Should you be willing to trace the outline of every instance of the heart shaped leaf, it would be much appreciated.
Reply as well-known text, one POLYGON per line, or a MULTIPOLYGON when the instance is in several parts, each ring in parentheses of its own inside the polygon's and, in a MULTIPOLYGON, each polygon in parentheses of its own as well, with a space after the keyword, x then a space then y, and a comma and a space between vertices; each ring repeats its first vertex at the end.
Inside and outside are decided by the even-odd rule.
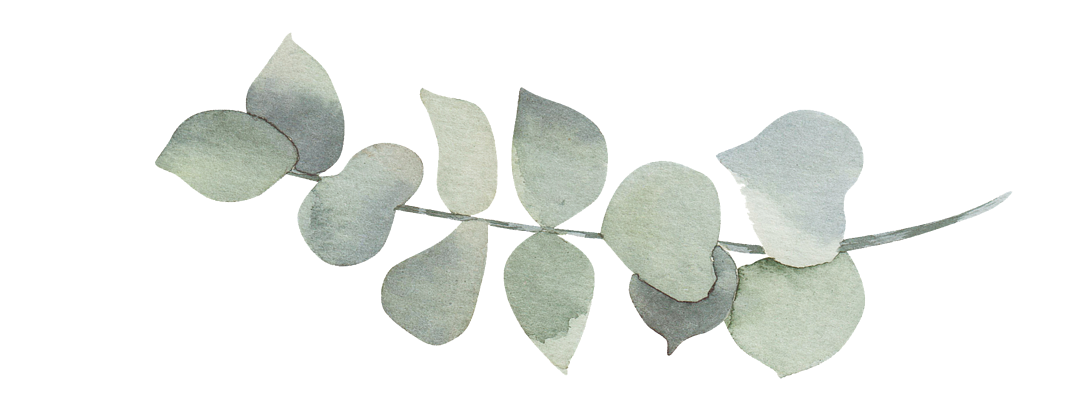
POLYGON ((857 270, 847 253, 840 253, 835 259, 827 263, 803 268, 790 267, 768 258, 740 268, 737 295, 728 320, 728 328, 734 340, 743 351, 773 369, 781 377, 802 371, 817 365, 834 355, 846 342, 861 319, 865 301, 862 283, 857 270))
POLYGON ((467 101, 440 96, 422 89, 421 98, 428 112, 438 141, 439 151, 438 178, 437 183, 439 195, 452 213, 471 215, 484 211, 493 201, 496 191, 497 166, 494 139, 491 128, 485 115, 479 107, 467 101))
POLYGON ((713 265, 717 280, 707 297, 697 302, 681 302, 668 296, 641 280, 637 274, 632 276, 629 289, 630 297, 643 321, 651 328, 667 340, 667 352, 670 356, 682 342, 691 337, 708 332, 719 325, 727 316, 732 306, 737 284, 737 266, 728 253, 720 247, 715 247, 713 253, 713 265))
POLYGON ((716 245, 720 228, 720 208, 717 192, 709 178, 690 168, 672 162, 655 162, 640 167, 629 175, 616 190, 608 206, 601 231, 607 243, 629 269, 639 275, 640 279, 674 299, 684 302, 697 302, 706 297, 716 281, 712 260, 712 252, 716 245))
POLYGON ((863 163, 861 145, 849 128, 838 120, 823 113, 803 110, 789 113, 776 120, 749 142, 719 154, 717 158, 743 186, 742 190, 754 229, 767 255, 788 266, 803 267, 828 262, 836 256, 845 231, 844 196, 859 176, 863 163))
POLYGON ((423 174, 422 162, 414 152, 400 145, 384 143, 370 146, 353 156, 340 174, 323 178, 310 192, 301 205, 298 217, 300 230, 305 240, 314 253, 327 263, 343 266, 358 264, 376 255, 387 239, 394 219, 396 207, 405 203, 419 187, 423 174))
POLYGON ((531 340, 555 366, 565 373, 582 335, 590 307, 594 285, 593 269, 587 257, 578 249, 555 234, 541 232, 533 235, 520 244, 509 256, 504 272, 504 283, 510 305, 520 325, 531 340))
POLYGON ((543 226, 554 227, 572 217, 593 202, 599 195, 605 182, 607 169, 607 151, 605 139, 595 124, 583 115, 563 105, 540 97, 520 89, 511 156, 515 186, 520 200, 532 218, 543 226))
POLYGON ((339 158, 342 150, 344 134, 343 112, 337 95, 328 75, 321 65, 305 51, 293 42, 290 33, 249 88, 247 96, 247 112, 265 118, 294 141, 299 152, 299 160, 294 168, 298 171, 310 175, 317 175, 331 167, 339 158))
POLYGON ((432 345, 444 344, 460 336, 469 325, 475 308, 484 272, 487 251, 488 223, 479 220, 463 221, 449 236, 432 247, 396 265, 387 273, 382 288, 382 305, 386 314, 400 326, 418 339, 432 345))
POLYGON ((272 125, 260 118, 238 111, 214 110, 202 112, 188 118, 177 128, 169 142, 156 161, 157 166, 178 176, 198 192, 211 199, 219 201, 241 201, 260 195, 292 169, 297 161, 297 151, 292 142, 272 125))

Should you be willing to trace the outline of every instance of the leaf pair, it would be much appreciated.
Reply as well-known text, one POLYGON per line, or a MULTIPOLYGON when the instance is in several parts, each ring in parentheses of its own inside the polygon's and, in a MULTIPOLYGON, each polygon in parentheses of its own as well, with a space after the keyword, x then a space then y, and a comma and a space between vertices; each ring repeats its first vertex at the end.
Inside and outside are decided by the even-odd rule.
POLYGON ((199 113, 189 118, 179 126, 156 162, 159 167, 175 174, 204 196, 219 201, 242 201, 258 196, 289 172, 305 175, 317 175, 332 166, 340 156, 344 134, 342 109, 328 74, 316 60, 294 43, 289 34, 250 87, 247 96, 247 114, 238 111, 216 110, 199 113))

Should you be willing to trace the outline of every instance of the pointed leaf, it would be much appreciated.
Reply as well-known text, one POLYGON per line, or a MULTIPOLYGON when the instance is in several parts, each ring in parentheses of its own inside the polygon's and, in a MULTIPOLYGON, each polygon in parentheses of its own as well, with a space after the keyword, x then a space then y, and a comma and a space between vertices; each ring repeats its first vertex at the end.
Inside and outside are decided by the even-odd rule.
POLYGON ((693 336, 705 333, 716 327, 726 318, 734 300, 737 282, 737 266, 728 253, 719 247, 715 247, 713 254, 713 265, 717 280, 707 297, 697 302, 681 302, 668 296, 641 280, 637 274, 632 276, 629 290, 631 299, 643 321, 651 328, 667 340, 667 352, 670 356, 681 342, 693 336))
POLYGON ((474 220, 461 222, 459 227, 443 240, 432 247, 398 264, 387 273, 382 288, 382 305, 386 314, 400 326, 418 339, 432 345, 444 344, 460 336, 469 325, 474 312, 484 272, 487 250, 488 225, 485 221, 474 220))
POLYGON ((479 107, 467 101, 440 96, 422 89, 421 98, 429 114, 439 144, 438 193, 451 212, 467 215, 472 215, 483 211, 492 203, 496 192, 496 178, 497 169, 495 143, 491 128, 485 115, 479 107))
POLYGON ((789 113, 776 120, 750 141, 716 156, 742 186, 751 221, 766 253, 787 265, 801 267, 828 262, 836 256, 845 231, 844 196, 859 176, 863 163, 861 146, 851 130, 838 120, 823 113, 803 110, 789 113))
POLYGON ((290 140, 273 126, 262 119, 239 111, 213 110, 192 115, 180 125, 156 161, 157 166, 178 176, 198 192, 211 199, 219 201, 240 201, 252 198, 261 194, 292 169, 297 160, 297 150, 290 140))
POLYGON ((319 63, 293 41, 290 34, 284 40, 262 71, 249 88, 247 96, 247 112, 265 118, 293 140, 299 152, 299 160, 295 168, 299 172, 316 175, 328 169, 339 159, 342 149, 344 134, 344 119, 339 99, 327 73, 319 63))
POLYGON ((676 300, 684 302, 696 302, 706 297, 716 280, 712 262, 712 252, 716 245, 720 227, 720 208, 717 192, 709 178, 690 168, 672 162, 655 162, 640 167, 629 175, 616 190, 608 206, 601 231, 607 243, 629 269, 640 276, 642 280, 676 300))
POLYGON ((554 227, 572 217, 593 202, 601 192, 606 178, 607 166, 607 151, 605 139, 596 126, 588 118, 565 106, 540 97, 521 88, 515 125, 511 158, 516 189, 521 202, 532 218, 543 226, 554 227))
POLYGON ((841 253, 829 263, 802 268, 786 266, 768 258, 740 268, 737 295, 728 322, 728 328, 734 340, 743 351, 773 369, 782 377, 808 369, 830 358, 844 345, 860 321, 864 305, 864 295, 862 283, 856 268, 847 253, 841 253))
POLYGON ((504 283, 511 308, 524 331, 534 343, 555 366, 565 373, 582 335, 590 307, 594 285, 593 269, 587 257, 573 245, 554 234, 540 232, 533 235, 520 244, 509 256, 504 272, 504 283))
POLYGON ((327 263, 343 266, 358 264, 372 257, 381 249, 389 234, 397 206, 404 204, 415 192, 420 185, 423 174, 422 162, 417 155, 407 148, 394 144, 384 143, 371 146, 354 155, 339 175, 324 177, 311 191, 301 205, 298 217, 301 232, 312 251, 327 263))

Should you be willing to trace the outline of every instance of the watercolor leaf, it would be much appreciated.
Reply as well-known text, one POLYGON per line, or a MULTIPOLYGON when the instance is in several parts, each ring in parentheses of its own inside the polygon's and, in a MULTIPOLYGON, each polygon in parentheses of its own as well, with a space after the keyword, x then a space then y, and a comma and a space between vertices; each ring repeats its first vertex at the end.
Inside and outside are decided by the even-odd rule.
POLYGON ((294 141, 299 153, 299 159, 294 170, 311 175, 317 175, 331 167, 340 158, 344 136, 344 120, 340 102, 328 74, 317 61, 293 41, 290 34, 285 39, 249 88, 246 103, 248 112, 266 119, 294 141))
POLYGON ((461 222, 455 230, 439 243, 393 267, 386 275, 382 288, 382 303, 385 313, 401 327, 420 340, 433 345, 445 344, 461 335, 469 325, 474 312, 485 268, 488 238, 488 224, 483 221, 473 220, 461 222))
POLYGON ((593 202, 599 195, 605 182, 607 169, 607 149, 605 139, 594 123, 573 109, 535 95, 522 88, 519 93, 518 107, 514 131, 511 157, 515 185, 520 201, 532 218, 543 226, 554 227, 572 217, 593 202))
POLYGON ((423 89, 420 96, 427 110, 435 132, 439 148, 439 157, 437 185, 440 196, 451 212, 467 215, 471 215, 484 211, 492 202, 496 193, 497 171, 495 140, 489 123, 483 111, 475 104, 462 100, 440 96, 423 89))
POLYGON ((728 320, 728 328, 736 344, 745 352, 774 370, 781 378, 818 365, 838 352, 852 334, 861 318, 865 301, 862 283, 857 270, 847 253, 841 253, 828 263, 803 268, 785 266, 770 257, 740 268, 737 295, 728 320))
POLYGON ((732 306, 737 284, 737 266, 728 253, 719 247, 715 247, 713 253, 713 266, 717 279, 707 297, 697 302, 681 302, 668 296, 641 280, 637 274, 632 275, 629 287, 630 297, 641 318, 648 326, 667 340, 667 354, 671 355, 682 342, 691 337, 708 332, 719 325, 727 316, 732 306))
POLYGON ((716 246, 720 228, 720 206, 717 192, 711 181, 703 174, 680 164, 669 162, 654 162, 640 167, 630 174, 616 190, 606 211, 601 231, 607 244, 631 271, 639 275, 640 279, 674 299, 684 302, 697 302, 706 297, 716 281, 712 260, 712 252, 716 246))
POLYGON ((594 285, 594 275, 592 266, 585 254, 573 245, 554 234, 541 232, 531 236, 520 244, 509 256, 504 272, 504 283, 509 303, 519 323, 526 334, 549 360, 565 374, 582 335, 591 304, 594 285))
POLYGON ((823 113, 804 110, 789 113, 777 119, 751 141, 716 155, 719 160, 739 182, 754 229, 766 253, 780 262, 791 266, 802 267, 828 262, 836 256, 845 231, 844 196, 860 175, 863 163, 862 149, 857 139, 848 127, 838 120, 823 113))
POLYGON ((311 250, 327 263, 342 266, 354 265, 367 260, 379 252, 388 237, 394 218, 396 207, 405 203, 417 191, 423 176, 423 167, 420 158, 408 148, 396 144, 384 143, 373 145, 362 150, 352 157, 340 174, 322 178, 310 192, 301 205, 298 216, 300 231, 311 250))
POLYGON ((247 200, 261 194, 291 170, 297 161, 297 150, 289 138, 263 119, 239 111, 223 110, 215 110, 199 113, 190 117, 179 126, 156 161, 157 166, 178 176, 201 194, 213 200, 230 202, 247 200))

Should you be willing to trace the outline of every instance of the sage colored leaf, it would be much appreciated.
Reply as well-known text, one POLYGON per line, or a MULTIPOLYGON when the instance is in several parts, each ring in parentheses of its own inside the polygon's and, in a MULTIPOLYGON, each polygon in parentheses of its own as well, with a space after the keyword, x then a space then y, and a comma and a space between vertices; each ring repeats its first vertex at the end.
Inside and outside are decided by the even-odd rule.
POLYGON ((386 314, 400 326, 418 339, 432 345, 444 344, 460 336, 467 328, 472 318, 484 273, 487 252, 488 226, 484 221, 473 220, 461 222, 458 228, 437 244, 395 266, 387 274, 382 285, 382 305, 386 314))
POLYGON ((564 222, 592 203, 599 195, 605 182, 607 169, 607 151, 605 139, 593 122, 574 110, 521 89, 519 95, 517 114, 514 131, 511 157, 515 185, 520 201, 532 218, 542 226, 554 227, 564 222))
POLYGON ((358 264, 372 257, 381 249, 389 234, 394 218, 396 207, 405 203, 419 187, 423 174, 422 162, 418 156, 407 148, 394 144, 384 143, 370 146, 353 156, 340 174, 323 178, 310 192, 301 205, 298 218, 301 233, 311 250, 323 260, 330 264, 344 266, 358 264))
POLYGON ((829 262, 837 255, 845 231, 844 196, 859 176, 863 165, 862 149, 857 139, 848 127, 838 120, 823 113, 805 110, 788 113, 772 123, 750 141, 716 156, 742 186, 742 191, 753 227, 767 255, 786 265, 801 267, 829 262))
POLYGON ((520 325, 531 340, 555 366, 565 373, 580 340, 590 308, 594 285, 593 268, 587 257, 578 249, 555 234, 541 232, 533 235, 521 243, 509 256, 504 272, 504 283, 510 305, 520 325))
POLYGON ((635 273, 631 278, 629 289, 630 297, 641 318, 648 326, 667 340, 667 354, 671 355, 682 342, 690 337, 708 332, 719 325, 727 316, 732 306, 737 284, 737 266, 728 253, 719 247, 715 247, 713 253, 713 266, 717 279, 707 297, 697 302, 681 302, 666 295, 643 281, 635 273))
POLYGON ((339 159, 342 150, 344 134, 344 122, 342 109, 336 92, 327 73, 319 63, 305 51, 293 42, 290 34, 285 39, 249 88, 246 102, 249 113, 265 118, 293 140, 299 152, 299 160, 294 167, 297 171, 315 176, 329 168, 339 159))
POLYGON ((422 89, 421 98, 427 110, 435 132, 439 148, 439 157, 437 186, 440 196, 451 212, 467 215, 471 215, 484 211, 493 201, 496 191, 497 168, 495 143, 491 128, 485 115, 479 107, 467 101, 440 96, 422 89))
POLYGON ((828 263, 802 268, 790 267, 768 258, 740 268, 737 294, 728 322, 728 328, 734 340, 743 351, 773 369, 781 377, 802 371, 817 365, 834 355, 846 342, 860 321, 864 306, 864 295, 862 283, 856 268, 847 253, 841 253, 828 263))
POLYGON ((671 162, 654 162, 640 167, 629 175, 616 190, 606 211, 601 231, 606 242, 627 267, 648 284, 674 299, 684 302, 697 302, 706 297, 716 281, 711 257, 720 231, 720 207, 717 192, 708 177, 690 168, 671 162))
POLYGON ((297 161, 297 150, 289 139, 265 120, 239 111, 213 110, 192 115, 180 125, 156 161, 157 166, 178 176, 204 196, 217 201, 241 201, 260 195, 292 169, 297 161))

